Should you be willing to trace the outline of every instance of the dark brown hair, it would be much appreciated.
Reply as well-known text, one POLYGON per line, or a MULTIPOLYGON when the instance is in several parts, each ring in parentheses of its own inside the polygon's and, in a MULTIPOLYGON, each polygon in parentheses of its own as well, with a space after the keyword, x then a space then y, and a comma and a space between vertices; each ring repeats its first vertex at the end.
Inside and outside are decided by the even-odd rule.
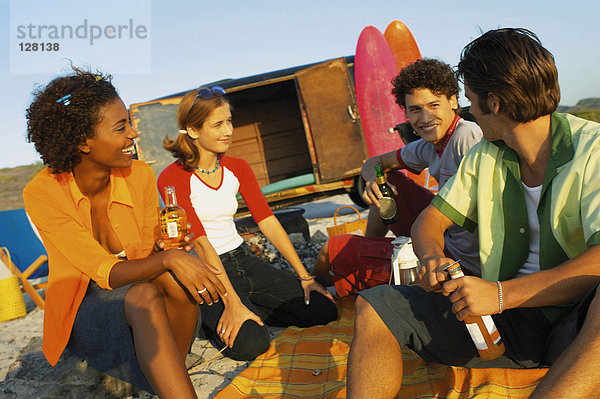
POLYGON ((102 119, 101 108, 119 98, 117 92, 111 82, 111 76, 94 73, 73 67, 73 74, 53 79, 46 87, 41 86, 33 92, 34 100, 26 111, 27 127, 27 141, 35 144, 36 151, 40 154, 44 163, 55 173, 70 172, 81 159, 81 154, 78 147, 95 135, 97 126, 102 119), (62 101, 57 101, 71 95, 62 101))
POLYGON ((500 110, 515 121, 525 123, 554 112, 560 100, 560 89, 558 83, 558 74, 554 59, 551 53, 543 47, 538 37, 532 32, 523 28, 505 28, 489 31, 470 43, 463 49, 458 67, 458 74, 469 87, 479 98, 479 106, 484 113, 491 112, 487 104, 488 93, 494 93, 500 101, 500 110))
MULTIPOLYGON (((197 130, 201 129, 203 124, 212 112, 217 108, 225 104, 229 104, 228 100, 223 96, 213 91, 213 97, 209 99, 196 98, 198 90, 193 90, 186 93, 183 97, 177 109, 177 122, 181 130, 191 127, 197 130)), ((171 140, 167 135, 163 141, 163 147, 172 153, 186 169, 191 170, 198 164, 200 157, 200 153, 193 139, 187 134, 178 134, 177 139, 171 140)))
POLYGON ((444 94, 448 99, 452 96, 459 94, 459 87, 457 79, 451 67, 447 64, 435 59, 421 59, 403 68, 397 76, 392 81, 393 86, 392 93, 395 97, 397 104, 405 109, 405 94, 412 94, 415 89, 428 89, 437 96, 444 94))

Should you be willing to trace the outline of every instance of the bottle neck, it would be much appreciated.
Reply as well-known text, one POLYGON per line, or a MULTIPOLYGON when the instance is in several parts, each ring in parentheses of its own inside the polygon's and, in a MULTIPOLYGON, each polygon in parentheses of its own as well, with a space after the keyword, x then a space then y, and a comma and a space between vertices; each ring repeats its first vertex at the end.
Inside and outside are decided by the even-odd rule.
POLYGON ((379 185, 386 184, 386 180, 385 176, 376 176, 376 183, 379 185))
POLYGON ((167 206, 176 206, 177 204, 176 195, 174 190, 165 189, 165 201, 167 206))

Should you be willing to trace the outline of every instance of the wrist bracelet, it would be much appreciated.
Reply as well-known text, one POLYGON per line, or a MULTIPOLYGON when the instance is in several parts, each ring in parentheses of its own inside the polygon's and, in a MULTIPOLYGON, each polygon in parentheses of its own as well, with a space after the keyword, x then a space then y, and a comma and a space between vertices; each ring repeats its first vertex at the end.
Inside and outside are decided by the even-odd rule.
POLYGON ((500 281, 497 281, 498 291, 499 309, 498 315, 499 314, 501 314, 503 310, 503 297, 502 286, 500 281))
POLYGON ((314 280, 314 276, 302 277, 298 276, 298 280, 303 281, 310 281, 314 280))

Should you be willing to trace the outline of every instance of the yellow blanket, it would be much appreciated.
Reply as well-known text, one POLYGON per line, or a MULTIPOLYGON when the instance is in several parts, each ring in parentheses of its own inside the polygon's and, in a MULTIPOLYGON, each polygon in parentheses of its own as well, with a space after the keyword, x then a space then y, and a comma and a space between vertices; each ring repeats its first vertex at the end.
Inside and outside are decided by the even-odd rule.
MULTIPOLYGON (((223 399, 256 397, 265 398, 346 398, 346 368, 349 349, 353 334, 354 310, 354 298, 344 298, 338 302, 339 319, 325 326, 319 326, 303 329, 292 327, 281 332, 273 341, 268 351, 259 357, 215 397, 223 399)), ((409 349, 403 348, 404 376, 399 398, 446 398, 450 399, 465 398, 528 398, 539 381, 546 373, 547 369, 518 370, 514 369, 469 369, 461 367, 453 367, 425 362, 409 349)))

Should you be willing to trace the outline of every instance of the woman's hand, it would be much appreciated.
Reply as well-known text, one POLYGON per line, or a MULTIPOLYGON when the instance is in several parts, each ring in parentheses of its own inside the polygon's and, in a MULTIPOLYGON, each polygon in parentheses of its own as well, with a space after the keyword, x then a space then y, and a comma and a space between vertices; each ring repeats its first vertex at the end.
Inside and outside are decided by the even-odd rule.
POLYGON ((237 301, 237 302, 228 304, 225 308, 217 325, 217 333, 220 339, 229 347, 233 347, 237 335, 241 327, 246 320, 252 320, 262 326, 264 325, 260 317, 251 311, 241 302, 237 301))
MULTIPOLYGON (((193 250, 195 246, 194 237, 194 233, 190 231, 192 226, 188 222, 187 226, 188 228, 188 234, 184 237, 184 241, 188 243, 188 244, 181 248, 183 250, 189 253, 193 250)), ((156 241, 153 248, 153 252, 158 252, 163 251, 165 246, 164 242, 160 236, 156 241)))
POLYGON ((329 299, 334 303, 336 302, 333 297, 326 288, 319 284, 311 275, 312 279, 306 280, 301 279, 300 282, 304 292, 305 302, 306 306, 310 304, 310 292, 313 291, 317 292, 321 294, 329 299))
POLYGON ((158 256, 163 256, 163 264, 166 269, 170 271, 181 285, 186 288, 192 297, 200 304, 205 302, 209 305, 218 301, 219 296, 226 296, 227 292, 221 281, 216 275, 223 272, 197 257, 177 249, 169 249, 158 256))

